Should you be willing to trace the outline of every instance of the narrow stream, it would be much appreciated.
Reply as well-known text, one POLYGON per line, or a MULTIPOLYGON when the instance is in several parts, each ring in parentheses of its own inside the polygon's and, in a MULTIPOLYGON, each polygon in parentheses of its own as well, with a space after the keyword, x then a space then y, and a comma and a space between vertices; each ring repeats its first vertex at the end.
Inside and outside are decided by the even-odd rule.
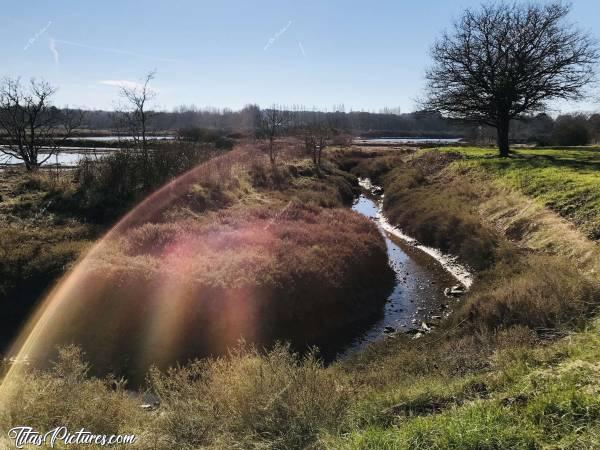
POLYGON ((352 206, 353 210, 376 222, 385 240, 389 262, 396 275, 396 282, 393 290, 388 298, 381 316, 369 327, 355 338, 338 354, 338 358, 342 358, 363 348, 387 335, 399 332, 411 332, 416 334, 436 325, 448 315, 458 301, 459 297, 449 297, 444 294, 445 289, 458 285, 469 287, 471 283, 470 274, 463 267, 454 263, 452 259, 434 250, 420 245, 410 238, 405 236, 391 226, 381 211, 381 199, 371 192, 372 186, 368 180, 361 180, 364 191, 352 206))

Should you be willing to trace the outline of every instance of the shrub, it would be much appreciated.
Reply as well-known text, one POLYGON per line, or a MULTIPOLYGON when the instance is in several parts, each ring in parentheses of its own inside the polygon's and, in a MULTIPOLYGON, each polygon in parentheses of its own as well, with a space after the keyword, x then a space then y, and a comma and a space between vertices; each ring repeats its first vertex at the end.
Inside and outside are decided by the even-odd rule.
POLYGON ((124 433, 128 434, 137 429, 138 420, 142 419, 138 401, 125 390, 125 382, 114 378, 98 379, 88 377, 89 367, 78 348, 70 346, 59 350, 57 359, 52 368, 44 371, 23 371, 17 376, 11 376, 2 387, 5 389, 0 407, 0 424, 5 431, 15 426, 32 426, 35 430, 48 431, 60 426, 65 426, 71 431, 85 428, 97 434, 115 434, 124 433))
POLYGON ((135 202, 169 180, 216 155, 213 147, 177 143, 164 145, 150 152, 147 161, 144 155, 134 150, 115 151, 97 160, 85 159, 81 162, 76 174, 76 180, 78 187, 75 192, 66 196, 54 208, 80 211, 93 220, 102 222, 114 220, 135 202))
POLYGON ((188 448, 209 447, 280 449, 299 449, 308 447, 323 430, 338 431, 350 397, 350 391, 344 384, 344 380, 325 369, 312 352, 301 359, 285 346, 277 346, 267 354, 260 354, 255 349, 240 347, 222 359, 210 359, 195 363, 185 368, 170 370, 164 373, 154 370, 149 374, 150 389, 157 394, 161 402, 161 413, 153 423, 151 439, 164 442, 177 442, 180 447, 188 448))

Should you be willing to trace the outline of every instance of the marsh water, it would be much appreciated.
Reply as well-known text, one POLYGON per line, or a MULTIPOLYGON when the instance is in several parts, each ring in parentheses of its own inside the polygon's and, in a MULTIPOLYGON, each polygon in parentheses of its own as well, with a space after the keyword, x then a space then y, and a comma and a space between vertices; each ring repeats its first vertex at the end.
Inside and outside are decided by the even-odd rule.
MULTIPOLYGON (((42 164, 44 166, 50 166, 73 167, 77 166, 82 159, 87 158, 97 159, 110 153, 119 150, 119 147, 112 147, 106 146, 112 143, 124 142, 131 142, 135 138, 132 136, 122 136, 112 135, 110 136, 97 136, 75 137, 68 140, 80 141, 83 146, 66 146, 61 148, 59 152, 53 155, 42 164), (90 145, 86 145, 89 141, 90 145), (100 145, 93 145, 97 143, 100 145)), ((0 152, 0 166, 12 166, 22 164, 22 160, 0 152)), ((167 141, 174 140, 175 136, 166 135, 162 136, 147 136, 148 141, 167 141)), ((42 161, 47 157, 49 149, 41 147, 38 160, 42 161)), ((5 146, 0 144, 0 148, 5 146)))
MULTIPOLYGON (((48 167, 53 166, 58 166, 66 168, 71 168, 75 167, 85 158, 98 159, 116 150, 113 148, 99 148, 77 147, 69 147, 68 151, 64 149, 60 152, 53 155, 44 162, 43 162, 42 166, 48 167)), ((8 155, 0 154, 0 165, 5 166, 14 166, 23 164, 22 160, 8 155)), ((39 153, 38 161, 42 161, 47 158, 48 153, 44 153, 43 150, 39 153)))
POLYGON ((354 141, 357 145, 385 145, 430 144, 455 144, 461 142, 463 138, 439 138, 417 137, 390 137, 388 138, 359 138, 354 141))

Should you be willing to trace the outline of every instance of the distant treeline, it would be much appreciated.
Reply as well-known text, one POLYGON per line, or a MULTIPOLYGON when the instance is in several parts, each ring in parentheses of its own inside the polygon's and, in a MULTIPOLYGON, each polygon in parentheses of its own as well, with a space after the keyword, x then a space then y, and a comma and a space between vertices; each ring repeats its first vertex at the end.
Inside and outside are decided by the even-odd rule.
MULTIPOLYGON (((283 108, 288 111, 290 116, 289 128, 291 132, 305 124, 317 121, 325 123, 332 128, 363 137, 421 137, 440 138, 463 138, 471 142, 494 144, 497 132, 493 128, 444 117, 438 112, 424 111, 400 114, 396 113, 380 113, 356 111, 338 111, 332 112, 310 111, 299 107, 283 108)), ((260 128, 261 119, 264 111, 255 105, 249 105, 240 110, 221 109, 198 109, 191 107, 182 107, 170 112, 152 112, 150 127, 157 132, 184 130, 183 137, 189 136, 193 129, 216 130, 235 136, 255 136, 260 128)), ((511 127, 511 142, 516 143, 536 143, 542 145, 582 145, 600 142, 600 114, 571 114, 559 116, 555 119, 545 113, 515 121, 511 127)), ((87 111, 85 115, 85 128, 90 131, 99 130, 110 130, 115 128, 116 113, 108 111, 87 111)))

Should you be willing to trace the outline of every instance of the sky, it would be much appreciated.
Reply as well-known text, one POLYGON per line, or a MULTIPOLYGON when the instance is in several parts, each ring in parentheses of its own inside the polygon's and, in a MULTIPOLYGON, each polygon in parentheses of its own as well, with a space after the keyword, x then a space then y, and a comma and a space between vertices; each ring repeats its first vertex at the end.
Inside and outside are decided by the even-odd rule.
MULTIPOLYGON (((378 111, 385 107, 400 108, 403 113, 415 110, 424 85, 424 73, 430 62, 428 51, 434 41, 466 7, 479 5, 482 1, 412 0, 367 1, 317 0, 287 1, 240 0, 100 1, 33 0, 28 2, 0 0, 0 76, 44 79, 58 87, 54 104, 95 109, 113 109, 119 102, 119 85, 138 82, 148 71, 157 70, 151 87, 157 92, 154 107, 169 110, 180 105, 238 109, 252 102, 264 107, 274 104, 297 105, 329 111, 343 104, 346 110, 378 111)), ((600 38, 600 0, 573 0, 570 20, 600 38)), ((600 111, 600 104, 589 99, 585 102, 551 105, 555 111, 600 111)))

